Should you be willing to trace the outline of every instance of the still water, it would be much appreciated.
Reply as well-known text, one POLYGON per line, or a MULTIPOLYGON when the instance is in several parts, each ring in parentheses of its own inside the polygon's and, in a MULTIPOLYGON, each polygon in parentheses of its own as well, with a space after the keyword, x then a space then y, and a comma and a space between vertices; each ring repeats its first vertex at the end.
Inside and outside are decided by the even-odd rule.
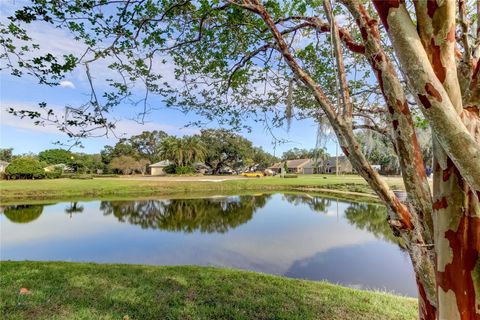
POLYGON ((1 260, 51 260, 168 265, 211 265, 238 268, 313 280, 327 280, 331 282, 362 289, 379 289, 412 296, 416 296, 416 286, 410 262, 398 239, 393 237, 386 222, 385 208, 379 205, 339 201, 306 194, 259 194, 242 196, 223 196, 195 199, 146 200, 132 201, 100 201, 0 207, 1 248, 0 255, 1 260))

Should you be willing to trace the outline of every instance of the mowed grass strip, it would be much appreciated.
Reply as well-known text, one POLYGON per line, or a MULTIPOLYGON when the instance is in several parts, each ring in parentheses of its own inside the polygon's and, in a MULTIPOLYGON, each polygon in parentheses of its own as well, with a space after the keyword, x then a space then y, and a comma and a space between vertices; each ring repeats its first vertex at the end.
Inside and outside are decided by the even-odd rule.
MULTIPOLYGON (((302 190, 307 189, 311 191, 325 189, 347 193, 353 193, 373 195, 372 191, 361 177, 354 175, 339 176, 331 175, 301 175, 297 178, 287 179, 276 177, 238 179, 213 182, 201 181, 203 178, 196 178, 197 181, 168 181, 163 179, 151 178, 128 179, 122 178, 100 178, 83 180, 75 179, 0 181, 0 203, 24 202, 32 200, 53 200, 90 199, 115 196, 145 196, 166 195, 197 192, 229 192, 252 191, 275 191, 302 190)), ((403 184, 400 178, 391 178, 387 181, 395 189, 403 189, 403 184)))
POLYGON ((192 266, 170 267, 54 262, 0 262, 1 318, 6 320, 17 319, 201 319, 353 319, 417 319, 417 303, 415 299, 396 296, 384 293, 356 290, 321 282, 303 281, 239 270, 192 266), (29 294, 20 294, 20 288, 28 288, 29 294))

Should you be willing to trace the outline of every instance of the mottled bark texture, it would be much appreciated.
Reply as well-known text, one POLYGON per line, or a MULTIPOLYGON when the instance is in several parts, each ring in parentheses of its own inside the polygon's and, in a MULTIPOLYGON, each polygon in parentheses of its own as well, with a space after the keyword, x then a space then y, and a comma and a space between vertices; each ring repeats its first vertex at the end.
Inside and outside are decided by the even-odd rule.
MULTIPOLYGON (((424 164, 404 86, 389 56, 385 51, 377 21, 359 0, 340 0, 354 18, 364 44, 354 43, 347 30, 336 26, 329 0, 323 1, 328 24, 324 24, 318 17, 290 17, 304 22, 297 27, 310 26, 321 32, 330 32, 336 61, 340 94, 339 107, 333 104, 320 86, 299 63, 277 24, 282 20, 274 21, 260 1, 256 0, 228 1, 260 16, 273 36, 276 48, 296 77, 309 89, 333 128, 343 151, 359 174, 363 177, 386 205, 389 213, 388 221, 394 233, 404 239, 415 270, 419 293, 419 319, 480 319, 480 208, 478 199, 480 195, 480 127, 479 104, 480 100, 478 51, 463 38, 463 46, 469 52, 461 54, 456 46, 456 22, 457 4, 460 11, 465 10, 463 1, 443 0, 415 0, 414 21, 401 0, 382 0, 372 1, 380 19, 389 36, 401 68, 409 83, 410 94, 414 95, 430 125, 434 136, 434 184, 432 193, 426 177, 424 164), (341 43, 347 50, 364 56, 373 70, 382 93, 393 132, 393 139, 408 196, 407 204, 401 201, 371 166, 362 152, 353 132, 352 117, 352 104, 347 83, 341 43)), ((459 14, 460 25, 464 18, 459 14)))
MULTIPOLYGON (((410 86, 416 94, 425 115, 430 122, 435 136, 434 147, 433 218, 434 240, 436 259, 436 312, 422 305, 421 316, 426 319, 480 319, 480 208, 478 203, 480 184, 480 140, 479 129, 480 121, 478 104, 472 97, 472 93, 477 91, 473 67, 479 61, 457 61, 459 56, 464 58, 473 59, 471 54, 460 55, 456 53, 456 1, 415 1, 416 27, 402 2, 398 1, 374 1, 375 6, 389 35, 402 68, 407 76, 410 86), (472 65, 472 72, 466 71, 466 65, 472 65), (464 68, 457 70, 457 63, 464 68), (471 79, 465 79, 466 74, 471 79)), ((420 297, 426 296, 419 285, 420 297)))

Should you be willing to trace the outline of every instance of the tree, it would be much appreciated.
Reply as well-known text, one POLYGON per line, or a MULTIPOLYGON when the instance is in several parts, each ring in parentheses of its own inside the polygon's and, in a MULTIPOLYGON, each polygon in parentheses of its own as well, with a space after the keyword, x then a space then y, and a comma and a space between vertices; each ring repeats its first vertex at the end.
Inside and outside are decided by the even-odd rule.
POLYGON ((197 231, 204 233, 224 233, 241 225, 249 221, 257 210, 264 207, 271 195, 257 195, 255 196, 240 196, 239 199, 226 198, 186 199, 174 199, 167 201, 158 200, 101 202, 100 208, 105 215, 112 215, 122 222, 126 222, 146 228, 174 231, 181 231, 187 233, 191 233, 197 231))
POLYGON ((19 157, 12 160, 5 170, 6 175, 10 179, 40 179, 44 178, 46 174, 44 168, 45 164, 32 157, 19 157))
POLYGON ((284 160, 288 160, 303 159, 308 158, 310 154, 308 150, 306 149, 293 148, 288 150, 283 153, 282 158, 284 160))
POLYGON ((163 131, 158 131, 143 131, 141 134, 130 137, 128 141, 133 148, 137 151, 140 157, 147 159, 152 163, 157 162, 161 160, 160 156, 161 148, 161 141, 169 135, 163 131))
POLYGON ((67 150, 61 149, 49 149, 41 152, 38 155, 39 160, 44 162, 50 165, 59 164, 69 164, 73 158, 73 153, 67 150))
POLYGON ((109 164, 109 167, 111 170, 115 170, 120 172, 125 175, 133 174, 138 166, 137 161, 133 157, 127 156, 120 156, 112 159, 109 164))
POLYGON ((134 167, 133 167, 136 172, 139 172, 143 175, 145 175, 147 171, 147 166, 151 163, 150 160, 146 159, 138 159, 140 160, 136 161, 134 167))
POLYGON ((72 160, 70 161, 69 165, 73 167, 77 171, 81 171, 91 173, 96 173, 96 169, 105 169, 105 164, 103 163, 101 154, 91 154, 79 153, 75 153, 72 160))
POLYGON ((49 121, 71 134, 71 127, 77 128, 77 136, 85 136, 94 124, 108 130, 113 126, 104 113, 131 96, 135 84, 143 83, 145 92, 161 94, 168 104, 186 110, 195 110, 208 119, 220 118, 235 127, 241 126, 243 117, 256 115, 270 127, 292 117, 311 117, 318 121, 327 119, 343 151, 357 171, 368 183, 387 207, 388 220, 394 234, 401 237, 411 258, 419 289, 420 319, 479 319, 480 238, 480 149, 479 22, 480 5, 468 0, 448 1, 415 1, 411 4, 396 0, 342 0, 332 10, 330 1, 281 1, 235 0, 200 2, 165 0, 138 6, 137 1, 107 1, 65 4, 54 1, 35 1, 17 12, 2 30, 3 56, 12 57, 6 65, 14 75, 33 74, 43 83, 57 83, 61 76, 77 67, 84 68, 89 79, 92 65, 106 59, 116 59, 109 67, 120 74, 118 81, 111 80, 112 92, 106 92, 102 101, 93 93, 89 102, 69 114, 69 118, 54 117, 54 111, 41 104, 40 111, 10 109, 13 114, 32 118, 40 124, 49 121), (388 137, 396 153, 408 197, 408 203, 402 202, 370 164, 355 135, 355 130, 372 130, 388 137), (57 58, 52 53, 31 57, 37 46, 30 41, 22 23, 41 21, 68 29, 88 45, 87 54, 78 59, 69 55, 57 58), (433 189, 426 179, 424 161, 415 129, 417 117, 427 122, 433 134, 433 189), (159 80, 163 76, 150 66, 156 62, 174 62, 174 75, 185 85, 173 87, 159 80), (22 39, 27 45, 17 45, 22 39))
POLYGON ((253 155, 252 143, 248 140, 237 134, 231 132, 225 129, 207 129, 201 131, 200 138, 206 147, 207 145, 204 161, 206 166, 210 167, 214 174, 218 174, 225 166, 234 167, 235 164, 252 157, 253 155))
POLYGON ((122 156, 126 156, 134 158, 138 158, 139 156, 137 151, 129 142, 127 138, 122 138, 113 146, 106 145, 100 154, 103 162, 108 165, 112 160, 112 159, 117 158, 122 156))
POLYGON ((9 162, 12 160, 13 152, 13 148, 0 148, 0 160, 3 161, 9 162))
POLYGON ((161 150, 161 154, 163 158, 174 162, 178 166, 190 166, 196 162, 204 161, 206 152, 206 148, 205 146, 198 136, 188 136, 181 138, 174 137, 170 136, 162 141, 161 150))
POLYGON ((381 165, 381 172, 389 174, 398 174, 400 170, 398 159, 392 144, 386 136, 368 130, 364 131, 357 132, 356 138, 370 164, 381 165))
POLYGON ((106 145, 101 152, 102 161, 108 165, 113 158, 123 156, 129 156, 138 159, 148 159, 151 164, 160 160, 161 144, 164 139, 169 136, 163 131, 158 131, 143 131, 141 134, 132 136, 129 138, 122 138, 113 146, 106 145))
POLYGON ((283 161, 284 160, 306 159, 308 158, 312 159, 323 158, 326 154, 326 153, 325 149, 321 148, 315 148, 310 150, 304 149, 300 149, 295 147, 284 152, 282 156, 283 161))
POLYGON ((278 158, 275 157, 269 153, 264 151, 261 147, 254 147, 252 151, 253 151, 252 160, 254 164, 259 166, 259 168, 266 168, 270 166, 276 162, 278 162, 278 158))
POLYGON ((5 216, 13 223, 29 223, 39 218, 43 211, 44 205, 14 205, 5 207, 4 212, 5 216))

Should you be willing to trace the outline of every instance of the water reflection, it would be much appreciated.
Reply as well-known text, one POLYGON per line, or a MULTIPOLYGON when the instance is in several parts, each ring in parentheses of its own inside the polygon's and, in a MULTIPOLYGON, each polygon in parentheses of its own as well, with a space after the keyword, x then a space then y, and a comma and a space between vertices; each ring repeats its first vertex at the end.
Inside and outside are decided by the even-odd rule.
POLYGON ((15 205, 13 206, 8 206, 3 208, 3 213, 11 222, 16 223, 28 223, 33 221, 39 218, 43 211, 44 205, 15 205))
POLYGON ((402 248, 405 242, 399 237, 394 236, 388 224, 386 208, 383 206, 374 204, 356 203, 352 203, 345 211, 345 217, 358 228, 368 231, 380 239, 397 244, 402 248))
POLYGON ((116 201, 112 202, 102 201, 100 205, 100 209, 106 215, 114 215, 119 221, 141 226, 143 228, 161 229, 171 231, 178 231, 190 233, 198 230, 199 231, 209 233, 215 232, 224 233, 231 229, 243 224, 252 219, 253 215, 257 209, 264 207, 270 195, 259 195, 257 196, 247 196, 193 199, 154 200, 134 201, 116 201))
POLYGON ((53 205, 19 205, 0 208, 0 221, 1 259, 22 260, 49 260, 168 265, 210 265, 238 268, 313 280, 323 279, 349 286, 364 288, 378 288, 414 296, 417 290, 408 255, 399 250, 400 239, 393 237, 386 221, 385 209, 378 205, 340 201, 307 194, 275 194, 271 195, 253 195, 188 199, 123 201, 101 201, 61 203, 53 205), (396 276, 393 280, 392 271, 396 276))
POLYGON ((64 209, 65 213, 67 213, 70 217, 71 219, 73 216, 73 214, 80 213, 81 213, 84 211, 84 207, 83 206, 78 204, 78 202, 73 202, 69 204, 69 206, 64 209))
POLYGON ((331 204, 332 200, 330 199, 316 196, 312 196, 308 194, 284 194, 282 198, 296 206, 302 205, 306 205, 312 210, 318 212, 327 213, 327 209, 331 204))

